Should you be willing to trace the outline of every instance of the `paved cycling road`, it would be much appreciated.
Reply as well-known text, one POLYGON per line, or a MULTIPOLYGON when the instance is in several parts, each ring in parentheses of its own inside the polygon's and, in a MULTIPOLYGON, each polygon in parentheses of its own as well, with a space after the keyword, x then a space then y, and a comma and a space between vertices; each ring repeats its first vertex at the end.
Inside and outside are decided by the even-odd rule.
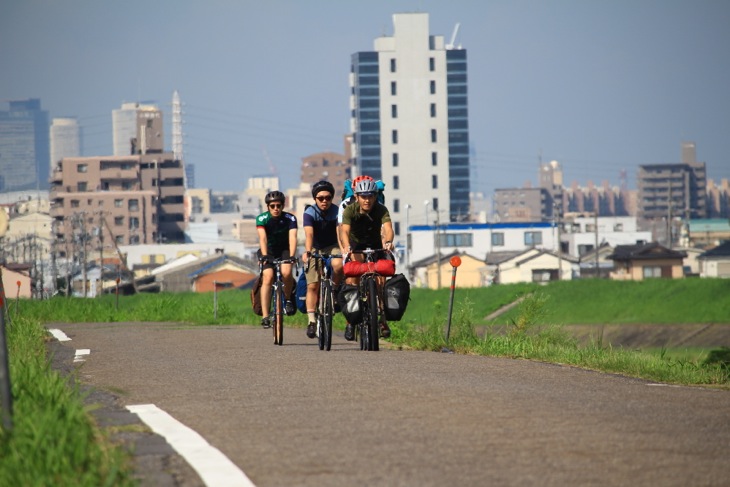
POLYGON ((395 486, 490 485, 632 485, 695 486, 728 485, 730 472, 730 391, 653 385, 649 382, 536 362, 424 352, 395 351, 363 352, 340 336, 334 336, 332 352, 320 352, 314 340, 307 339, 303 329, 285 329, 284 347, 274 346, 271 331, 249 326, 189 327, 172 324, 54 324, 73 339, 60 347, 91 350, 78 365, 81 379, 98 388, 114 391, 125 405, 152 403, 193 429, 240 467, 256 486, 308 486, 391 485, 395 486))

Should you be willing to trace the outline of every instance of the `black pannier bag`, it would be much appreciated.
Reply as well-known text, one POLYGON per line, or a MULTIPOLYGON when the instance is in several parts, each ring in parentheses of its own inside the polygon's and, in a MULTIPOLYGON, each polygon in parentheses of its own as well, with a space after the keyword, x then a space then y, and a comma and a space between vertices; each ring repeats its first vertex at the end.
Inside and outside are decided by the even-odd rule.
POLYGON ((341 312, 349 324, 359 324, 362 320, 362 311, 359 298, 358 286, 342 284, 337 296, 337 300, 341 312))
POLYGON ((384 288, 384 304, 386 321, 397 321, 401 320, 406 310, 410 295, 410 284, 404 274, 396 274, 385 283, 384 288))

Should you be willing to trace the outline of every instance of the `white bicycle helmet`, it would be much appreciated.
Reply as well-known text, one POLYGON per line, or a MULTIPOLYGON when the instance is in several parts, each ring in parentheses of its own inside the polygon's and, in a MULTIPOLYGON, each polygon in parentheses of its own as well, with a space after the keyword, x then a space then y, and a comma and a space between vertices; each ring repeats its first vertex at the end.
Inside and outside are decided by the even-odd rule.
POLYGON ((364 180, 358 181, 354 189, 354 194, 371 193, 376 193, 377 189, 376 183, 373 180, 363 179, 364 180))

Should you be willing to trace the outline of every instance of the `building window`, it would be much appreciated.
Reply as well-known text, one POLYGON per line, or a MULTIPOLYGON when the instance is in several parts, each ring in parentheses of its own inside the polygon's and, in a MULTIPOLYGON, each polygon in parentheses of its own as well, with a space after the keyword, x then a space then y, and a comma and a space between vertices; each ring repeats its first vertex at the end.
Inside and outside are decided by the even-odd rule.
POLYGON ((139 211, 139 203, 137 199, 130 199, 128 202, 128 209, 131 211, 139 211))
POLYGON ((431 160, 432 166, 437 166, 438 158, 437 152, 432 152, 431 155, 431 160))
POLYGON ((441 247, 473 247, 473 234, 469 233, 445 233, 443 234, 439 234, 439 243, 441 247))
POLYGON ((429 70, 433 72, 434 70, 435 72, 435 59, 434 57, 430 57, 429 60, 429 70))
POLYGON ((132 189, 132 183, 128 181, 124 181, 121 186, 123 191, 124 190, 127 191, 132 189))
POLYGON ((614 232, 623 232, 623 224, 621 223, 616 223, 614 226, 614 232))
POLYGON ((395 235, 401 236, 400 235, 400 223, 398 222, 394 222, 394 231, 395 235))
POLYGON ((129 228, 131 229, 135 229, 139 228, 139 218, 137 217, 130 217, 129 220, 129 228))
POLYGON ((80 173, 87 173, 88 169, 88 165, 84 163, 85 164, 79 164, 77 167, 77 172, 80 173))
POLYGON ((114 207, 119 208, 121 208, 123 205, 123 200, 121 199, 115 199, 114 202, 114 207))
POLYGON ((393 175, 393 189, 399 189, 399 176, 395 175, 394 177, 393 175))
POLYGON ((436 82, 433 80, 431 80, 430 83, 430 94, 435 94, 436 92, 436 82))
POLYGON ((119 245, 123 245, 124 243, 124 236, 122 235, 119 235, 115 236, 115 242, 119 245))
POLYGON ((524 244, 528 246, 534 246, 542 244, 542 232, 528 232, 530 231, 524 233, 524 244))
POLYGON ((439 198, 432 198, 432 207, 434 211, 438 211, 439 210, 438 199, 439 198))
POLYGON ((430 116, 432 117, 436 117, 436 105, 435 103, 431 103, 430 106, 430 116))
POLYGON ((496 232, 491 234, 491 242, 492 246, 504 246, 504 233, 500 232, 496 232))
POLYGON ((642 268, 643 274, 643 278, 662 278, 662 270, 661 266, 644 266, 642 268))
POLYGON ((397 144, 398 142, 398 131, 396 130, 392 130, 392 142, 393 144, 397 144))
POLYGON ((122 216, 118 216, 114 217, 114 225, 117 226, 122 226, 124 223, 124 217, 122 216))
POLYGON ((130 238, 130 244, 135 245, 140 243, 140 237, 137 235, 131 235, 130 238))
POLYGON ((438 187, 438 176, 436 175, 432 175, 432 189, 437 189, 438 187))
POLYGON ((87 191, 88 183, 86 182, 79 182, 77 185, 77 191, 79 192, 83 192, 87 191))
POLYGON ((396 59, 390 59, 390 72, 396 72, 396 59))
POLYGON ((394 212, 397 213, 399 212, 399 199, 395 198, 396 199, 393 199, 392 207, 394 212))
POLYGON ((398 116, 397 105, 393 104, 392 106, 391 104, 391 117, 393 118, 397 118, 398 116))
POLYGON ((394 96, 397 95, 397 83, 394 81, 392 81, 390 85, 391 96, 392 95, 394 96))
POLYGON ((393 153, 392 156, 392 163, 393 167, 398 167, 399 162, 399 158, 398 153, 393 153))
POLYGON ((436 129, 431 129, 431 142, 437 142, 437 133, 436 129))
POLYGON ((73 208, 77 208, 81 205, 80 204, 79 200, 71 200, 70 205, 73 208))

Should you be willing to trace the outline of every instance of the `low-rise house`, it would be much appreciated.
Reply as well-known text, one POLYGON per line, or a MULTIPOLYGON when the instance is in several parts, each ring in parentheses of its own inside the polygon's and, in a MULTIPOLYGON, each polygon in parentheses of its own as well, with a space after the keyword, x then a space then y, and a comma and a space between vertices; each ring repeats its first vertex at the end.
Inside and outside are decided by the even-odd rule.
POLYGON ((186 264, 155 275, 156 282, 159 286, 159 290, 163 292, 211 292, 217 287, 218 289, 244 286, 258 275, 258 266, 252 262, 248 262, 235 256, 223 254, 217 254, 206 258, 202 258, 186 264))
POLYGON ((616 280, 641 280, 649 278, 666 278, 675 279, 684 277, 683 261, 686 256, 686 252, 676 251, 665 247, 656 242, 642 245, 618 245, 608 258, 614 261, 614 269, 609 278, 616 280))
POLYGON ((486 261, 490 275, 489 280, 495 284, 505 284, 523 282, 546 282, 558 280, 571 280, 578 271, 579 260, 571 256, 548 250, 532 248, 519 252, 501 252, 488 254, 486 261))
POLYGON ((427 287, 435 290, 439 281, 439 267, 440 269, 440 287, 450 287, 453 270, 450 259, 455 256, 459 257, 461 262, 457 269, 456 286, 461 288, 470 287, 480 287, 488 285, 487 278, 487 268, 484 262, 476 257, 457 250, 446 255, 442 255, 439 261, 435 255, 413 263, 410 268, 414 270, 414 285, 418 287, 427 287))
POLYGON ((8 263, 4 265, 0 265, 0 269, 2 272, 2 283, 4 290, 6 299, 25 298, 31 298, 32 294, 32 287, 33 283, 30 274, 31 264, 12 264, 8 263))
POLYGON ((718 246, 706 251, 698 256, 700 278, 701 277, 730 278, 730 240, 728 240, 718 246))

